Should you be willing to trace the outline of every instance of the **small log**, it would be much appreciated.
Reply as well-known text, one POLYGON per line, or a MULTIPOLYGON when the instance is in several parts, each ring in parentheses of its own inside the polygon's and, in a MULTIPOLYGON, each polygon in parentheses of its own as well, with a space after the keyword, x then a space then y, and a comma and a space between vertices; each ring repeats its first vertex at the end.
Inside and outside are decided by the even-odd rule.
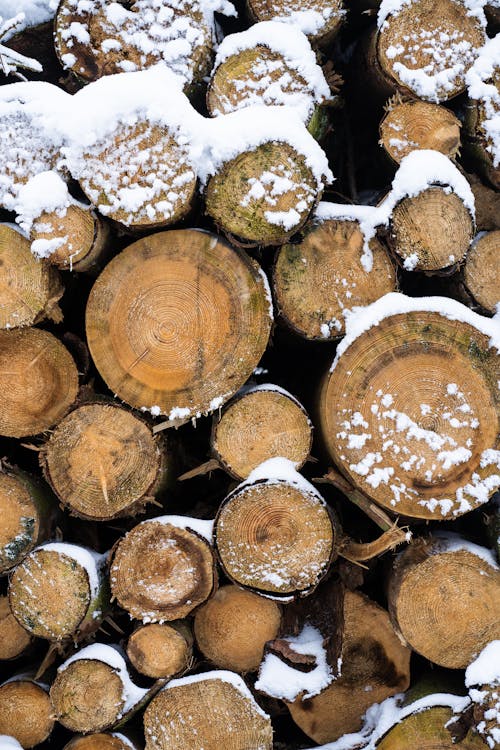
POLYGON ((220 563, 227 577, 239 586, 251 588, 261 594, 286 601, 298 596, 306 596, 312 592, 327 573, 337 551, 338 537, 333 518, 321 495, 302 477, 295 472, 292 463, 283 459, 271 459, 256 470, 223 501, 215 520, 214 539, 220 563))
POLYGON ((184 618, 212 594, 217 584, 214 555, 207 539, 198 533, 199 523, 194 519, 172 516, 161 516, 139 524, 120 539, 114 551, 110 570, 112 595, 131 616, 144 622, 166 622, 184 618))
POLYGON ((29 241, 11 225, 0 224, 0 264, 2 268, 2 274, 0 286, 0 328, 7 329, 35 324, 47 318, 60 323, 63 317, 58 304, 64 290, 58 272, 32 255, 29 241))
POLYGON ((110 231, 108 226, 96 212, 82 205, 71 204, 63 211, 57 211, 50 213, 44 212, 34 221, 30 235, 32 250, 46 258, 48 263, 60 269, 78 272, 86 272, 94 269, 100 265, 108 248, 110 231), (56 249, 47 254, 45 248, 54 244, 58 245, 56 249))
POLYGON ((344 13, 342 0, 294 0, 290 2, 280 0, 270 3, 265 0, 247 0, 246 5, 248 16, 253 23, 272 20, 298 24, 299 28, 302 28, 314 46, 325 47, 333 41, 341 26, 344 13))
POLYGON ((4 574, 15 567, 34 547, 49 538, 53 529, 56 512, 56 500, 47 485, 38 479, 16 468, 8 468, 0 471, 0 515, 2 522, 0 529, 0 575, 4 574))
POLYGON ((140 626, 133 631, 128 640, 126 649, 128 658, 138 672, 152 678, 170 678, 186 671, 191 664, 193 647, 193 637, 188 624, 180 621, 168 625, 155 623, 140 626))
POLYGON ((500 637, 500 600, 498 596, 500 573, 492 554, 486 549, 469 543, 457 536, 445 534, 414 542, 398 556, 393 568, 389 584, 389 611, 394 625, 413 649, 436 664, 453 669, 465 668, 472 660, 490 641, 500 637))
POLYGON ((268 459, 282 456, 291 460, 299 470, 306 461, 310 453, 312 441, 312 425, 304 408, 292 395, 272 384, 264 384, 244 389, 226 405, 219 417, 215 419, 212 432, 212 450, 223 468, 235 478, 244 479, 259 465, 268 459))
POLYGON ((380 143, 392 159, 398 164, 407 154, 416 149, 429 149, 441 152, 451 159, 455 158, 460 148, 460 134, 461 122, 451 111, 442 106, 414 99, 406 101, 397 98, 388 103, 386 114, 380 125, 380 143))
POLYGON ((465 76, 475 59, 475 51, 481 48, 487 39, 479 18, 470 13, 466 3, 453 0, 439 0, 438 5, 430 0, 411 0, 411 2, 394 7, 387 5, 388 12, 384 17, 378 16, 379 31, 376 40, 376 58, 382 74, 388 85, 402 90, 422 99, 435 102, 445 101, 461 93, 465 87, 465 76), (453 59, 453 68, 449 67, 453 59))
POLYGON ((75 737, 64 746, 63 750, 140 750, 139 746, 134 743, 126 736, 118 732, 113 733, 97 733, 85 736, 75 737))
POLYGON ((409 684, 409 672, 410 650, 403 646, 391 625, 387 612, 360 593, 346 591, 344 603, 344 641, 342 651, 341 675, 318 695, 303 701, 299 699, 287 705, 294 721, 314 742, 323 743, 334 741, 344 734, 357 731, 362 727, 364 713, 370 706, 406 689, 409 684))
MULTIPOLYGON (((369 244, 373 260, 371 270, 365 263, 364 237, 356 220, 317 218, 308 227, 301 242, 296 244, 285 244, 277 254, 273 275, 273 284, 278 308, 281 316, 291 329, 310 340, 327 341, 340 337, 345 333, 345 313, 356 306, 365 306, 387 293, 396 290, 396 272, 386 249, 375 237, 369 244)), ((317 211, 324 210, 327 217, 329 204, 321 203, 317 211)), ((345 206, 347 214, 350 207, 345 206)))
POLYGON ((0 661, 14 659, 23 654, 28 648, 33 640, 29 633, 25 629, 19 625, 10 608, 7 596, 0 596, 0 661))
POLYGON ((488 313, 494 314, 500 299, 500 229, 484 234, 478 235, 472 245, 465 259, 465 263, 462 273, 463 282, 468 293, 479 306, 488 313))
POLYGON ((81 640, 98 628, 109 605, 109 588, 103 573, 104 557, 84 547, 66 543, 48 543, 33 550, 13 572, 9 582, 9 604, 17 621, 31 634, 55 642, 67 639, 81 640))
POLYGON ((78 374, 75 362, 65 347, 49 332, 34 328, 0 331, 0 434, 9 437, 21 437, 37 434, 48 429, 62 418, 76 398, 78 387, 78 374))
POLYGON ((417 747, 421 750, 453 750, 458 747, 464 750, 486 750, 487 746, 479 735, 472 731, 468 731, 463 739, 457 744, 450 730, 454 717, 453 710, 449 707, 434 705, 427 708, 420 708, 404 718, 387 732, 376 744, 377 750, 405 750, 412 747, 417 747))
POLYGON ((221 750, 236 750, 242 748, 258 748, 262 750, 272 750, 272 728, 269 716, 261 710, 243 681, 235 673, 224 671, 214 671, 190 677, 182 678, 171 682, 153 699, 144 714, 144 726, 146 741, 146 750, 221 750))
POLYGON ((136 686, 130 678, 125 660, 116 647, 95 643, 82 649, 63 663, 60 667, 50 690, 50 698, 54 712, 59 723, 74 732, 84 733, 101 732, 113 728, 128 718, 141 707, 157 687, 150 691, 136 686))
POLYGON ((497 488, 499 435, 497 431, 498 389, 496 385, 500 372, 498 353, 489 343, 495 326, 456 302, 436 298, 431 306, 401 296, 393 297, 398 312, 391 315, 391 305, 382 300, 367 309, 361 334, 351 340, 326 377, 320 394, 319 415, 322 433, 330 455, 341 472, 367 497, 388 510, 411 518, 440 519, 453 518, 485 503, 497 488), (453 307, 455 320, 449 320, 449 306, 453 307))
POLYGON ((414 196, 405 197, 395 206, 391 218, 389 239, 392 249, 401 260, 403 266, 406 270, 430 272, 447 272, 461 262, 465 256, 475 233, 474 218, 460 197, 454 192, 442 187, 431 186, 414 196))
POLYGON ((210 600, 196 611, 194 622, 194 631, 198 648, 216 667, 242 673, 256 670, 262 659, 266 642, 276 638, 280 629, 281 611, 276 603, 233 585, 227 585, 220 588, 210 600))
POLYGON ((44 686, 26 677, 17 677, 0 686, 0 735, 9 735, 19 741, 23 748, 31 748, 45 741, 51 734, 54 724, 54 720, 48 692, 44 686))
POLYGON ((129 410, 116 404, 103 402, 85 404, 76 408, 57 425, 39 455, 40 461, 46 478, 59 498, 74 514, 86 519, 102 521, 141 512, 147 502, 153 499, 170 474, 168 455, 161 440, 153 434, 150 425, 143 419, 129 410))
POLYGON ((262 271, 255 262, 210 233, 193 230, 177 230, 152 235, 135 242, 112 260, 98 278, 90 294, 87 307, 86 328, 89 347, 96 366, 110 389, 126 402, 137 408, 144 407, 156 415, 165 414, 172 420, 184 421, 219 408, 248 378, 257 364, 267 345, 271 324, 269 301, 262 271))

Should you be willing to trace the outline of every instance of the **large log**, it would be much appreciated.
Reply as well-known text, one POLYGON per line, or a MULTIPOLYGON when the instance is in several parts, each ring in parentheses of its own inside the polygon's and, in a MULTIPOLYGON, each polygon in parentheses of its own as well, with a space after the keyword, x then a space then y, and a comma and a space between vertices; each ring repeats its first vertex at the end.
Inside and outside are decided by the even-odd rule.
POLYGON ((0 735, 8 735, 17 739, 23 748, 31 748, 45 741, 50 735, 54 726, 54 719, 48 693, 46 687, 29 678, 20 676, 8 681, 0 686, 0 735))

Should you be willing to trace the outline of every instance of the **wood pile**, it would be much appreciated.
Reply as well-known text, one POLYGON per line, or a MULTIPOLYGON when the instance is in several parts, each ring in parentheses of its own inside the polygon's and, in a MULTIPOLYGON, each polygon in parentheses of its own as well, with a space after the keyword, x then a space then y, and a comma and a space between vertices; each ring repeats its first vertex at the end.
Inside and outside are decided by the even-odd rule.
POLYGON ((410 750, 500 748, 500 132, 500 48, 498 0, 355 0, 274 0, 194 0, 64 0, 10 19, 0 4, 0 213, 0 747, 78 750, 252 750, 410 750))

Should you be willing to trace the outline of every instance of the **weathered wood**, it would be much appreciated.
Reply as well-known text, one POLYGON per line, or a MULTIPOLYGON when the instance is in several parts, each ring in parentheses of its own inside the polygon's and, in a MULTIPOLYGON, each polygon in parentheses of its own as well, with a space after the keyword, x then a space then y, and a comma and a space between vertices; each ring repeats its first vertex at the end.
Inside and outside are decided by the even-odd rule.
POLYGON ((48 694, 47 689, 28 677, 19 677, 7 682, 0 686, 0 735, 10 735, 19 741, 23 748, 31 748, 45 741, 51 734, 54 724, 54 719, 48 694))
POLYGON ((467 291, 479 306, 488 313, 492 314, 496 312, 497 305, 500 301, 500 229, 486 234, 481 234, 477 236, 467 254, 462 272, 463 282, 467 291))
POLYGON ((283 0, 276 0, 272 3, 262 0, 247 0, 246 6, 249 17, 254 22, 273 20, 281 20, 291 18, 296 14, 299 20, 301 14, 314 14, 314 21, 311 25, 311 30, 307 30, 307 35, 313 45, 323 47, 331 43, 340 29, 344 12, 342 0, 294 0, 290 3, 283 0))
POLYGON ((17 622, 10 608, 7 596, 0 596, 0 661, 14 659, 23 654, 33 642, 31 635, 17 622))
POLYGON ((140 673, 152 678, 169 678, 181 674, 187 670, 192 662, 193 638, 188 622, 179 621, 166 624, 153 623, 140 626, 133 631, 127 642, 127 655, 131 663, 140 673))

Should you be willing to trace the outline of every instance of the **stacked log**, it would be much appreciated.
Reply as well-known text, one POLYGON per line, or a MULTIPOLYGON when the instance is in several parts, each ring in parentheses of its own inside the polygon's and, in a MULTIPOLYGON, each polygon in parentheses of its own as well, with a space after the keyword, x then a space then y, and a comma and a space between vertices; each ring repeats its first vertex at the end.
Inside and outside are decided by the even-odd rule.
POLYGON ((303 750, 316 742, 343 750, 492 749, 500 743, 499 576, 500 403, 498 127, 498 49, 493 8, 468 0, 357 1, 346 11, 338 0, 248 1, 238 17, 228 0, 136 0, 124 3, 60 0, 53 26, 3 41, 24 19, 0 22, 0 69, 7 74, 24 69, 32 80, 0 86, 0 626, 0 747, 81 750, 303 750), (39 34, 45 71, 21 55, 37 53, 30 36, 39 34))

